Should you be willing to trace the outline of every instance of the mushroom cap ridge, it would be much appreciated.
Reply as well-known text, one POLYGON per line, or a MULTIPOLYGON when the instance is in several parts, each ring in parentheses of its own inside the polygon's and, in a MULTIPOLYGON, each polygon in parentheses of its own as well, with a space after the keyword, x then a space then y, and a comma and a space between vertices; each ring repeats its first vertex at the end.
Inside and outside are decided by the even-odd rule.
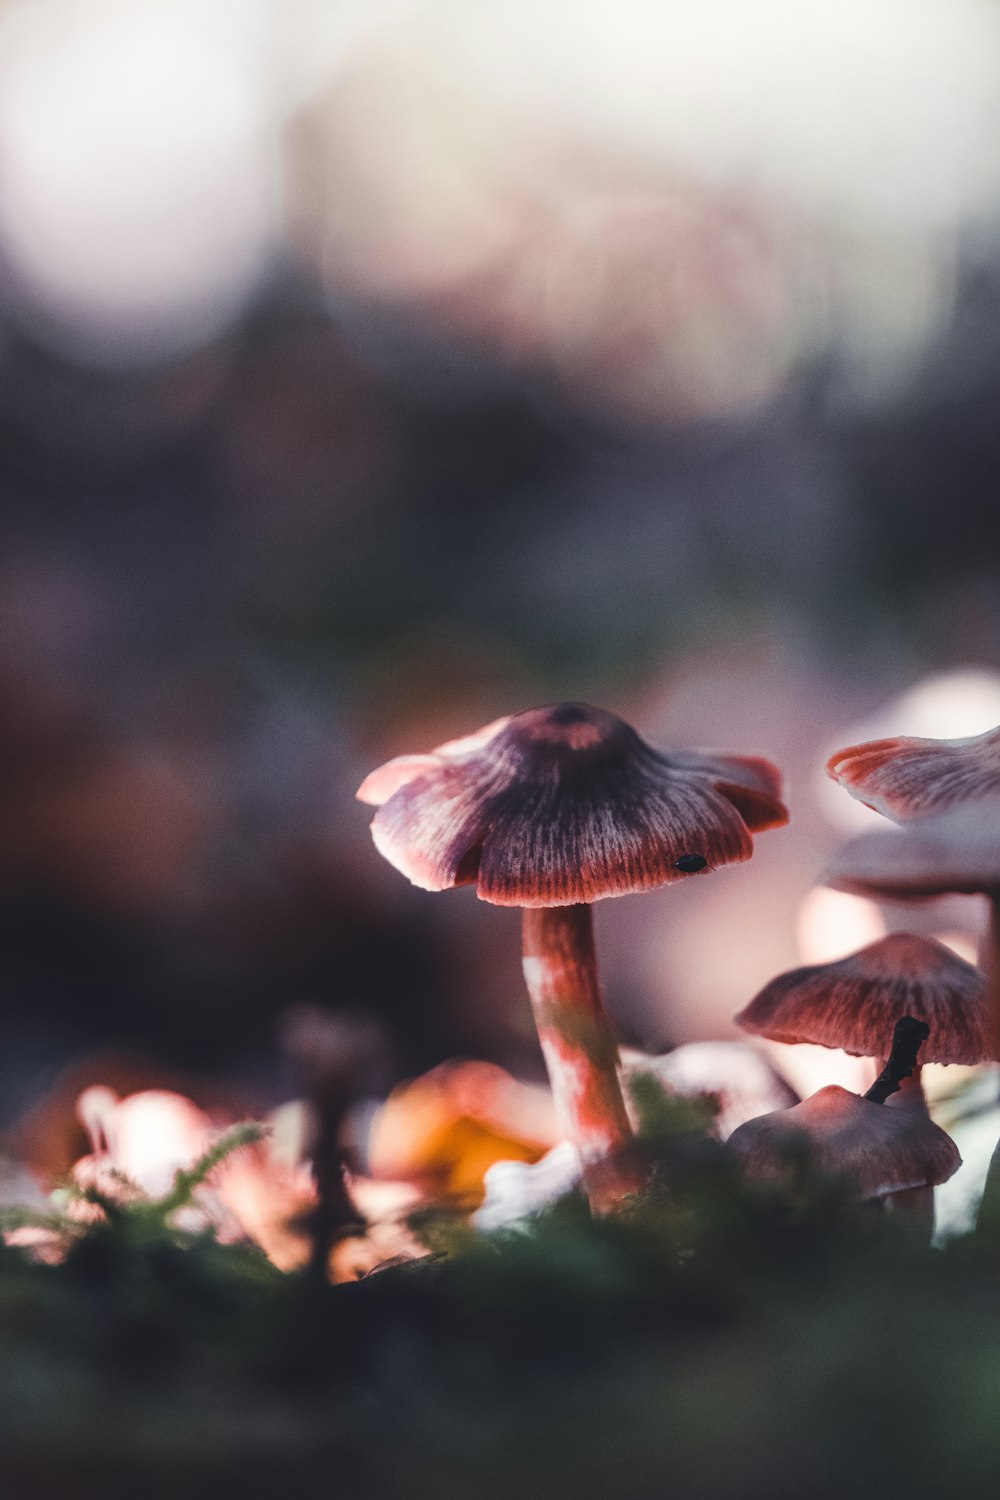
POLYGON ((768 760, 687 752, 668 756, 651 749, 625 722, 604 711, 577 704, 557 704, 514 715, 426 755, 400 757, 372 773, 359 790, 359 799, 378 805, 371 832, 379 851, 415 884, 430 891, 474 883, 481 899, 500 905, 547 906, 574 904, 650 888, 723 864, 747 860, 752 852, 752 832, 785 824, 788 814, 780 800, 780 775, 768 760))
POLYGON ((921 1062, 974 1065, 989 1060, 993 1056, 987 977, 934 939, 897 932, 835 962, 798 968, 773 978, 735 1018, 744 1029, 782 1043, 809 1043, 838 1048, 857 1056, 888 1058, 896 1019, 906 1014, 928 1024, 931 1033, 921 1049, 921 1062))
POLYGON ((831 1084, 791 1108, 755 1118, 738 1127, 727 1144, 740 1156, 748 1175, 779 1180, 789 1172, 790 1154, 797 1140, 805 1139, 820 1170, 847 1173, 855 1179, 861 1197, 866 1199, 914 1188, 938 1185, 952 1176, 962 1162, 957 1148, 949 1136, 923 1114, 888 1108, 831 1084))
POLYGON ((1000 795, 1000 726, 979 735, 956 739, 901 737, 881 739, 843 748, 829 758, 826 769, 852 796, 894 821, 903 822, 940 812, 983 797, 1000 795))

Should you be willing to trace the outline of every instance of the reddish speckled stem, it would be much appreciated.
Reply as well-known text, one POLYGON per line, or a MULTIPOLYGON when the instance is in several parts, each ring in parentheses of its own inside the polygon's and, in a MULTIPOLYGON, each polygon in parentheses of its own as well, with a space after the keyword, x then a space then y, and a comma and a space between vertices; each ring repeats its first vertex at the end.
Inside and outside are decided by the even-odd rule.
POLYGON ((592 1209, 599 1214, 613 1210, 625 1196, 642 1186, 642 1177, 635 1163, 622 1156, 633 1141, 617 1071, 617 1049, 602 1005, 597 973, 590 905, 526 909, 523 914, 523 968, 560 1122, 581 1157, 584 1184, 592 1209))

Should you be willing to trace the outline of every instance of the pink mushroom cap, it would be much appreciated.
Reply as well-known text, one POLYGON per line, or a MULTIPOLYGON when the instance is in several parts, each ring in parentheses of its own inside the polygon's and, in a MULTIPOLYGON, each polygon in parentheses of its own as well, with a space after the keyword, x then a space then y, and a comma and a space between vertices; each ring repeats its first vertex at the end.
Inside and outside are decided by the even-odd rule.
POLYGON ((827 772, 854 797, 893 821, 906 822, 989 796, 1000 796, 1000 726, 977 736, 940 740, 910 737, 886 738, 840 749, 827 761, 827 772))
POLYGON ((604 711, 571 703, 537 708, 496 721, 472 735, 447 743, 430 754, 400 757, 375 770, 359 788, 358 799, 378 806, 371 831, 378 851, 417 886, 431 891, 474 883, 479 898, 495 904, 528 907, 568 905, 648 889, 751 857, 752 833, 784 824, 789 816, 780 799, 781 779, 775 767, 762 758, 686 752, 666 755, 648 746, 627 723, 604 711))
POLYGON ((895 1022, 905 1014, 927 1023, 931 1033, 921 1049, 921 1062, 974 1065, 993 1058, 987 976, 933 939, 897 932, 835 962, 798 968, 773 978, 735 1018, 744 1029, 777 1042, 810 1043, 843 1050, 855 1056, 886 1058, 889 1054, 895 1022))
POLYGON ((738 1155, 748 1176, 780 1180, 788 1175, 796 1144, 806 1142, 816 1165, 824 1172, 846 1174, 854 1179, 861 1199, 877 1198, 900 1191, 937 1185, 949 1179, 961 1164, 961 1157, 951 1138, 923 1114, 886 1108, 838 1086, 827 1086, 792 1108, 758 1117, 740 1126, 729 1139, 729 1145, 738 1155))

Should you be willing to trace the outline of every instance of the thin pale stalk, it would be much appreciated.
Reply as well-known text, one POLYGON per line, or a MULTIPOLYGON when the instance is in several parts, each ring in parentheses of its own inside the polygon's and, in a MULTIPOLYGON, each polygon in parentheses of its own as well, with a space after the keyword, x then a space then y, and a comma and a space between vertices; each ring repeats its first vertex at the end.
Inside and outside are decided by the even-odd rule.
MULTIPOLYGON (((992 1056, 996 1059, 1000 1058, 1000 892, 987 892, 989 917, 987 930, 980 954, 980 966, 988 977, 990 995, 992 1056)), ((1000 1141, 992 1155, 977 1218, 976 1229, 978 1234, 988 1236, 994 1243, 1000 1239, 1000 1141)))
POLYGON ((565 1133, 580 1155, 585 1189, 594 1212, 608 1212, 643 1184, 637 1166, 624 1157, 633 1140, 617 1070, 617 1049, 602 1005, 597 973, 591 908, 586 904, 563 907, 526 909, 523 915, 523 969, 560 1122, 565 1133))
POLYGON ((1000 1240, 1000 1142, 992 1154, 976 1222, 976 1234, 988 1240, 994 1247, 1000 1240))
POLYGON ((991 1035, 994 1058, 1000 1058, 1000 892, 988 892, 987 896, 989 916, 986 934, 981 955, 981 966, 986 974, 989 982, 991 1022, 991 1035))

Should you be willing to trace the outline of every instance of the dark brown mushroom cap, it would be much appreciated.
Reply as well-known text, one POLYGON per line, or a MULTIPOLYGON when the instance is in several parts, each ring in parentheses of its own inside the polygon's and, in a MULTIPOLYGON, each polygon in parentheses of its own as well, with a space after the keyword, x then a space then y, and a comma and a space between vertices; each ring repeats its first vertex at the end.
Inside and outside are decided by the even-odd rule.
POLYGON ((875 828, 852 841, 837 854, 823 875, 824 884, 849 893, 886 900, 913 900, 947 894, 986 894, 1000 890, 1000 799, 992 798, 978 803, 964 804, 949 811, 918 820, 899 829, 875 828))
POLYGON ((969 801, 1000 795, 1000 726, 978 736, 949 740, 900 737, 872 741, 838 750, 827 762, 827 772, 854 797, 894 821, 904 822, 944 811, 969 801))
POLYGON ((776 977, 734 1018, 742 1028, 780 1043, 809 1043, 839 1048, 853 1055, 888 1058, 895 1022, 905 1014, 927 1023, 931 1033, 921 1049, 920 1062, 975 1065, 993 1057, 986 976, 937 941, 912 934, 892 934, 837 962, 799 968, 776 977))
POLYGON ((379 851, 415 884, 431 891, 475 883, 480 898, 500 905, 549 906, 578 903, 649 888, 751 857, 752 832, 785 824, 788 813, 780 801, 780 774, 762 758, 693 753, 666 756, 646 745, 629 725, 609 713, 578 704, 560 704, 519 713, 426 755, 401 757, 376 770, 359 788, 359 799, 379 806, 371 831, 379 851))
POLYGON ((837 1086, 827 1086, 792 1108, 761 1116, 740 1126, 729 1139, 729 1146, 738 1153, 749 1176, 776 1179, 787 1177, 795 1144, 805 1138, 817 1167, 826 1172, 848 1174, 855 1179, 861 1198, 868 1199, 914 1188, 938 1185, 952 1176, 962 1162, 952 1138, 921 1113, 886 1108, 837 1086))

